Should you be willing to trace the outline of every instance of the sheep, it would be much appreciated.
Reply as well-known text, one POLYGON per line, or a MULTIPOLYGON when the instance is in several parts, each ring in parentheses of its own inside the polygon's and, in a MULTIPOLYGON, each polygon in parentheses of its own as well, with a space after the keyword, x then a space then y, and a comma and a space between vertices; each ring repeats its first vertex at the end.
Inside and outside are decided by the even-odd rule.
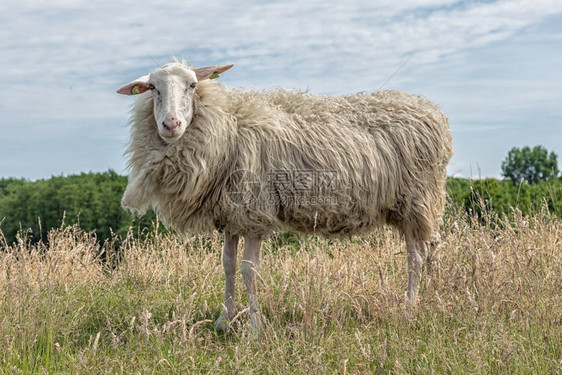
POLYGON ((432 237, 437 231, 444 210, 446 169, 452 154, 452 140, 447 118, 436 106, 426 99, 397 91, 384 91, 332 97, 282 89, 261 92, 230 88, 212 79, 229 69, 234 65, 195 68, 174 59, 169 63, 121 87, 117 92, 126 95, 139 95, 131 115, 131 140, 126 152, 130 172, 121 205, 126 209, 141 215, 151 206, 167 226, 182 234, 219 231, 224 233, 222 260, 225 276, 224 303, 214 328, 224 330, 235 314, 234 285, 239 237, 245 237, 242 261, 240 268, 249 298, 249 319, 254 332, 259 332, 261 324, 256 287, 256 277, 262 240, 275 230, 288 230, 340 238, 368 232, 385 223, 396 227, 405 238, 409 273, 406 295, 410 305, 418 300, 420 271, 432 237))

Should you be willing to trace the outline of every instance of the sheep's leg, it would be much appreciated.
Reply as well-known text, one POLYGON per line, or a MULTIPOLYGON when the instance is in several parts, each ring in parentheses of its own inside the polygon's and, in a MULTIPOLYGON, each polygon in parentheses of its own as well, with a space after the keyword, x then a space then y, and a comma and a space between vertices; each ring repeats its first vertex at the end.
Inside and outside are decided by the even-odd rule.
POLYGON ((408 256, 408 269, 409 275, 408 279, 407 296, 410 304, 415 304, 418 299, 419 286, 423 261, 424 258, 427 254, 427 245, 425 241, 416 240, 412 234, 406 233, 405 237, 408 256))
POLYGON ((146 160, 152 160, 146 163, 140 171, 135 169, 131 170, 131 173, 129 174, 128 183, 121 201, 122 207, 134 213, 141 215, 145 213, 147 209, 151 204, 152 197, 154 193, 154 187, 159 185, 155 181, 156 172, 162 160, 166 157, 164 152, 157 150, 150 153, 146 160))
POLYGON ((151 197, 153 193, 153 184, 147 172, 143 172, 136 176, 129 176, 129 180, 121 201, 121 204, 123 208, 137 214, 141 215, 145 213, 150 203, 151 197))
POLYGON ((250 321, 254 335, 258 334, 261 328, 261 316, 259 310, 256 286, 256 275, 259 263, 259 253, 261 246, 261 239, 256 238, 246 237, 245 241, 243 257, 241 267, 240 267, 244 282, 246 286, 249 298, 249 313, 250 321))
POLYGON ((237 255, 237 249, 239 237, 236 235, 231 235, 225 232, 222 256, 222 260, 225 276, 225 290, 223 308, 219 317, 215 323, 215 329, 220 330, 225 330, 229 321, 235 316, 235 305, 234 301, 235 287, 235 278, 237 255))

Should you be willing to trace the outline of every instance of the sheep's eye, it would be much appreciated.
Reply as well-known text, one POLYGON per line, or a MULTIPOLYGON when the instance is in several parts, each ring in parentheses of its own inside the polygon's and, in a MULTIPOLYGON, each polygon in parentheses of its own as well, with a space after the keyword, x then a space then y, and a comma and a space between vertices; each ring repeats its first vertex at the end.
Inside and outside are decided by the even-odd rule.
POLYGON ((193 82, 189 87, 193 89, 196 87, 197 83, 198 82, 193 82))
POLYGON ((156 95, 160 95, 160 91, 156 89, 154 85, 153 84, 149 84, 148 88, 153 92, 153 94, 155 93, 156 95))

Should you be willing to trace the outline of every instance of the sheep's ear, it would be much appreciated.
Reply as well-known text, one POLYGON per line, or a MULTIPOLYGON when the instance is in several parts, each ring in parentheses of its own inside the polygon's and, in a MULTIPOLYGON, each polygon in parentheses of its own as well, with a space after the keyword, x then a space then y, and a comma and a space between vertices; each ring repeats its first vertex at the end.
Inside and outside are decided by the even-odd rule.
POLYGON ((134 95, 143 93, 149 90, 148 80, 150 75, 145 75, 125 85, 117 90, 117 93, 127 95, 134 95))
POLYGON ((211 79, 218 78, 220 73, 222 73, 233 67, 234 63, 229 65, 221 66, 216 65, 212 66, 208 66, 194 69, 196 76, 199 81, 207 79, 211 79))

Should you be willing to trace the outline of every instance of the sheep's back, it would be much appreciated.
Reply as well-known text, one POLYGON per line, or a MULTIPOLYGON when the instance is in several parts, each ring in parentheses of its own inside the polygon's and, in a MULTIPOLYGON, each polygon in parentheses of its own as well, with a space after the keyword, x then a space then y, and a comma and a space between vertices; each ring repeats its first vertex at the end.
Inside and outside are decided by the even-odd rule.
POLYGON ((280 226, 303 232, 313 232, 329 235, 347 235, 367 230, 384 222, 403 227, 405 222, 416 221, 420 236, 424 237, 433 229, 442 209, 445 168, 451 155, 450 136, 446 117, 435 106, 425 99, 393 91, 338 97, 317 96, 306 93, 277 90, 266 94, 252 94, 244 99, 237 114, 240 155, 254 155, 237 165, 237 169, 249 170, 264 184, 253 209, 253 215, 258 218, 263 230, 269 226, 280 226), (431 194, 424 193, 424 189, 429 189, 431 194))

